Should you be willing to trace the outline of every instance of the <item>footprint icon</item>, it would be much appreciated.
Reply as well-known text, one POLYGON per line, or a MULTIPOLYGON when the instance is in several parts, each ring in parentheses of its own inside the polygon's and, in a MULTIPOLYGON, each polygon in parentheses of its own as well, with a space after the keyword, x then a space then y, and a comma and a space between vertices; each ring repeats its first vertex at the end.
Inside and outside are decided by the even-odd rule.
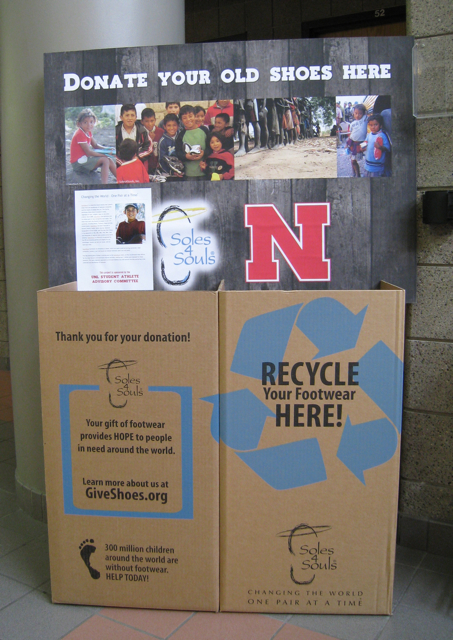
POLYGON ((79 545, 80 553, 81 557, 89 571, 90 575, 93 579, 100 579, 100 572, 93 568, 90 563, 90 558, 92 554, 96 551, 96 547, 91 543, 95 543, 93 539, 87 539, 79 545))

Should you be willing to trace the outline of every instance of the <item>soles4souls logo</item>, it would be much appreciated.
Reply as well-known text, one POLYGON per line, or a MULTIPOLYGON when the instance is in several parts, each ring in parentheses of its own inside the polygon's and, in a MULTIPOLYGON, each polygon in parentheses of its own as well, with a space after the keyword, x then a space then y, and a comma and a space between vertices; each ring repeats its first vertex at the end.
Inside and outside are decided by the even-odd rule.
POLYGON ((186 206, 172 205, 165 206, 155 221, 157 225, 156 233, 159 246, 158 253, 160 260, 160 275, 164 289, 170 290, 190 289, 194 287, 198 276, 203 272, 208 271, 216 267, 219 261, 217 243, 215 235, 204 228, 203 221, 198 220, 198 216, 204 216, 209 213, 209 205, 205 202, 192 202, 190 207, 186 206))

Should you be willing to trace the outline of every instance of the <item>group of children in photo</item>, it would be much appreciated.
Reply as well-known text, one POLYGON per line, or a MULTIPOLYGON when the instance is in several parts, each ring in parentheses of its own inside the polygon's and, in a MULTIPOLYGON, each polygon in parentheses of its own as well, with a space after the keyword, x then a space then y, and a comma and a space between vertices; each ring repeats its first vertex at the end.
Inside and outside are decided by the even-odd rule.
POLYGON ((169 102, 165 103, 166 115, 157 125, 155 111, 151 108, 143 109, 139 120, 135 104, 123 104, 120 111, 120 121, 115 127, 116 151, 97 143, 92 134, 97 121, 92 109, 83 109, 77 119, 77 130, 72 138, 70 152, 70 163, 75 173, 89 173, 101 167, 101 181, 107 184, 109 171, 116 177, 117 183, 127 184, 184 180, 225 180, 234 179, 234 159, 231 152, 234 146, 233 103, 228 100, 218 100, 207 109, 199 105, 186 104, 181 107, 180 102, 169 102))
POLYGON ((361 177, 359 162, 365 155, 365 168, 364 177, 391 177, 391 145, 390 138, 384 127, 384 118, 379 114, 367 115, 367 110, 365 104, 355 104, 353 111, 353 119, 350 125, 350 132, 346 142, 347 151, 351 156, 352 177, 361 177))
MULTIPOLYGON (((116 177, 117 183, 127 184, 187 180, 234 180, 234 106, 230 100, 218 100, 207 109, 199 105, 184 104, 182 108, 179 102, 165 102, 166 114, 157 125, 155 111, 151 108, 143 109, 139 120, 134 103, 121 105, 120 120, 115 127, 116 150, 103 146, 94 139, 93 133, 97 120, 93 111, 88 108, 82 110, 77 117, 77 129, 72 139, 70 149, 70 163, 75 173, 91 173, 100 167, 102 184, 108 182, 109 172, 116 177)), ((346 143, 347 152, 351 157, 352 177, 361 177, 359 162, 365 156, 365 177, 378 177, 391 176, 391 141, 384 125, 384 119, 379 113, 368 116, 365 104, 355 104, 346 143)))

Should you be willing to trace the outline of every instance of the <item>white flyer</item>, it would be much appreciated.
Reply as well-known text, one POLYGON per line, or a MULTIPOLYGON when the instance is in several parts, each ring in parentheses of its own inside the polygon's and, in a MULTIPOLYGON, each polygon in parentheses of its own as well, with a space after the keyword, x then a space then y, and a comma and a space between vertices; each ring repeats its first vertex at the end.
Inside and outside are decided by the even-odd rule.
POLYGON ((153 278, 153 258, 151 224, 151 189, 132 189, 82 190, 74 191, 75 209, 77 275, 78 290, 93 291, 120 290, 150 290, 154 289, 153 278))

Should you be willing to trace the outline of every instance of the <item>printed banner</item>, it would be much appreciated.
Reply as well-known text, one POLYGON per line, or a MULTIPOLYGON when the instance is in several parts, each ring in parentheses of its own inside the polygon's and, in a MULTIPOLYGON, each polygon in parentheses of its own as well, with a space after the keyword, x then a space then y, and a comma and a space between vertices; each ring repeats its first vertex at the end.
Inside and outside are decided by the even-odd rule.
MULTIPOLYGON (((97 251, 95 273, 76 266, 74 193, 109 190, 112 200, 116 190, 133 188, 138 195, 131 202, 150 202, 146 235, 138 232, 140 214, 130 221, 123 208, 122 231, 109 236, 110 255, 120 243, 143 246, 122 248, 130 253, 144 251, 149 258, 145 288, 173 290, 216 289, 223 280, 226 289, 373 289, 384 279, 406 289, 408 302, 415 301, 415 132, 412 111, 412 38, 397 37, 213 43, 45 54, 46 158, 49 235, 49 278, 51 286, 78 279, 80 288, 87 288, 91 277, 112 269, 97 251)), ((103 220, 95 214, 91 228, 94 236, 103 220)))

